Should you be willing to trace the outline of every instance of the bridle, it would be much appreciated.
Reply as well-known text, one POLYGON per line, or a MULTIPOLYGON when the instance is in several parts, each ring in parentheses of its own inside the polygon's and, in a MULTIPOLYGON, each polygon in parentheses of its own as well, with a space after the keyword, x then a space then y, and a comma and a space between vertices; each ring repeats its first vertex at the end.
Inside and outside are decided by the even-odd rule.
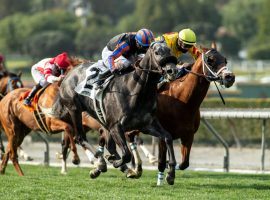
POLYGON ((185 68, 184 68, 187 72, 198 76, 201 77, 205 78, 206 80, 210 82, 212 81, 216 81, 220 80, 220 76, 219 76, 221 72, 225 71, 223 70, 228 70, 228 67, 226 65, 218 70, 219 71, 215 72, 211 69, 212 66, 208 64, 206 60, 207 56, 207 55, 211 50, 211 49, 206 52, 207 53, 202 52, 201 54, 202 58, 203 72, 202 74, 194 72, 192 72, 192 71, 185 68), (207 75, 207 72, 210 72, 210 75, 207 75))
POLYGON ((213 49, 211 49, 206 52, 207 53, 202 52, 201 54, 202 58, 203 72, 203 74, 197 73, 192 71, 185 68, 184 68, 187 72, 198 76, 201 77, 205 78, 206 80, 210 82, 214 81, 216 87, 218 91, 220 97, 224 105, 225 105, 225 101, 216 83, 216 81, 221 81, 221 77, 218 75, 224 71, 229 71, 228 67, 225 65, 222 67, 216 72, 215 72, 210 68, 214 66, 212 66, 208 64, 206 60, 207 56, 207 54, 213 49), (210 72, 210 75, 206 75, 207 72, 210 72))

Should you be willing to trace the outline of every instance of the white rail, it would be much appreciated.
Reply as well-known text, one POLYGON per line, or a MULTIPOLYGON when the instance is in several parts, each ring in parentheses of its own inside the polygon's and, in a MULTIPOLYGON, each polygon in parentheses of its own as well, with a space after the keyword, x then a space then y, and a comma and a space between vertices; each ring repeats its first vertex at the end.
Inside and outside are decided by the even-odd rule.
POLYGON ((213 109, 209 108, 211 109, 201 109, 201 115, 202 121, 207 128, 212 132, 223 145, 225 149, 224 164, 224 169, 229 172, 229 148, 226 142, 207 120, 208 119, 234 118, 249 119, 261 119, 262 121, 261 132, 262 136, 261 143, 261 171, 264 171, 265 155, 265 134, 266 120, 270 118, 270 109, 213 109))

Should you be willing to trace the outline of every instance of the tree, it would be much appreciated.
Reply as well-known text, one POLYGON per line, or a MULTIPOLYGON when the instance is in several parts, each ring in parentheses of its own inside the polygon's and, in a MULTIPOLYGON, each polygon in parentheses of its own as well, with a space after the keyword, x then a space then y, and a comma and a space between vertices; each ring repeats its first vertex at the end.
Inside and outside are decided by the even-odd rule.
POLYGON ((64 51, 69 52, 74 52, 74 44, 72 39, 69 35, 64 33, 65 32, 57 31, 48 31, 46 32, 38 33, 32 36, 31 39, 29 37, 27 44, 28 53, 35 59, 40 59, 46 57, 52 57, 64 51))
POLYGON ((0 19, 3 19, 5 17, 10 16, 17 13, 25 13, 30 12, 31 8, 31 1, 33 0, 25 0, 21 1, 15 0, 0 0, 0 19))
POLYGON ((222 14, 223 16, 223 21, 224 25, 230 33, 241 40, 242 46, 242 47, 246 47, 248 43, 248 41, 252 39, 254 36, 258 34, 258 30, 257 17, 261 9, 262 3, 265 0, 259 0, 255 1, 251 0, 247 0, 237 1, 231 0, 228 4, 224 6, 222 14))

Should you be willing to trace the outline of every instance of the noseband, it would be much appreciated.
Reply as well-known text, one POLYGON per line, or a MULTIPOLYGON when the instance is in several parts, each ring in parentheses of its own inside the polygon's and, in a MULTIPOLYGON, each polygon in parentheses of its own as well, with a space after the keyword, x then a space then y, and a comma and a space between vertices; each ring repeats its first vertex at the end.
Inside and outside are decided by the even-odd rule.
POLYGON ((212 66, 208 64, 206 60, 205 59, 207 58, 207 54, 212 50, 208 50, 206 53, 202 52, 201 54, 202 58, 203 72, 203 74, 198 73, 194 72, 190 71, 192 70, 185 69, 187 72, 204 78, 208 81, 210 82, 212 81, 216 81, 220 80, 220 76, 219 78, 220 73, 224 71, 224 70, 228 70, 228 67, 226 66, 223 67, 216 72, 212 71, 211 68, 212 66), (210 72, 211 75, 206 75, 207 72, 210 72))

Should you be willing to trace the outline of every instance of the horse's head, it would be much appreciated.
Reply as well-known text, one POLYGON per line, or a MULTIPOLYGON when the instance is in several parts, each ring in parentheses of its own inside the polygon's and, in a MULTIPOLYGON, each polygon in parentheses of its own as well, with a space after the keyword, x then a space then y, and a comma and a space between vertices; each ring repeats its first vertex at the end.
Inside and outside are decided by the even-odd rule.
POLYGON ((226 58, 219 53, 216 49, 211 49, 202 54, 203 70, 204 75, 206 75, 207 79, 211 81, 211 80, 215 80, 219 82, 220 84, 225 86, 227 88, 232 86, 235 81, 235 76, 226 66, 227 62, 226 58))
POLYGON ((162 75, 167 79, 169 80, 173 80, 176 78, 177 70, 176 65, 177 61, 176 57, 171 55, 171 53, 170 49, 165 43, 155 42, 150 45, 150 46, 145 56, 142 60, 140 64, 141 67, 145 65, 145 64, 149 66, 150 66, 149 72, 153 72, 158 73, 162 75))
POLYGON ((8 79, 6 87, 6 93, 7 93, 18 88, 22 88, 23 86, 23 82, 22 84, 21 77, 22 73, 21 72, 17 74, 9 72, 8 73, 7 79, 8 79))

